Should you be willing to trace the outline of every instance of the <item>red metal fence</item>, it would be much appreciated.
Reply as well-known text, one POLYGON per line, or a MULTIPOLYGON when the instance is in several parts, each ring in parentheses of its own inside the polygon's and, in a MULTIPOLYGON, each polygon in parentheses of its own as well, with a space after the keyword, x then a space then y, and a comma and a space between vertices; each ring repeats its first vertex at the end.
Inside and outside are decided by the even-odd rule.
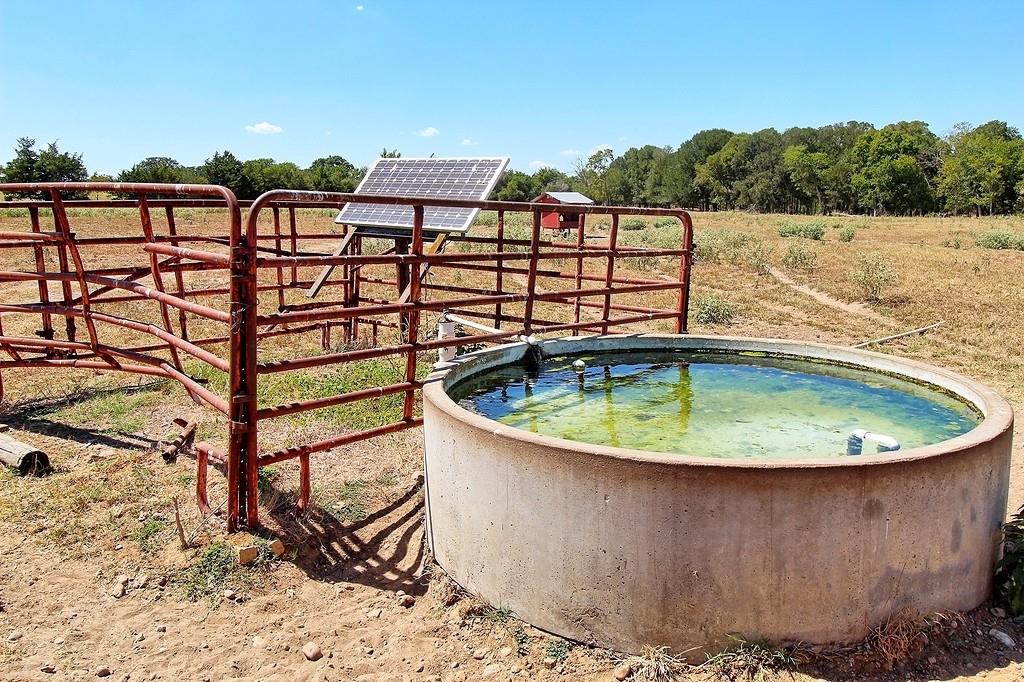
POLYGON ((422 424, 416 413, 419 358, 440 348, 555 332, 598 333, 660 319, 672 321, 675 332, 685 332, 693 240, 690 216, 682 210, 566 205, 559 210, 581 214, 580 227, 568 242, 541 232, 542 204, 342 194, 275 190, 246 205, 218 186, 99 183, 0 184, 0 192, 39 197, 0 202, 0 209, 19 209, 11 219, 26 219, 25 230, 0 230, 0 353, 0 369, 72 367, 143 374, 177 380, 194 400, 218 410, 228 418, 227 449, 197 443, 197 501, 208 512, 206 470, 210 458, 227 468, 227 527, 258 526, 258 469, 290 459, 299 459, 299 507, 304 510, 310 499, 310 455, 422 424), (260 376, 356 363, 391 356, 405 364, 400 381, 282 404, 260 405, 257 395, 260 376), (402 395, 401 415, 389 423, 260 452, 261 423, 314 410, 334 408, 391 395, 402 395), (337 209, 350 201, 412 206, 414 228, 385 242, 358 232, 335 232, 330 216, 321 211, 323 228, 299 229, 298 210, 337 209), (493 228, 445 238, 423 231, 425 206, 475 208, 492 212, 493 228), (621 244, 620 216, 657 216, 678 219, 681 229, 677 249, 621 244), (484 320, 493 330, 466 338, 426 339, 425 320, 443 313, 484 320), (672 259, 671 276, 624 276, 615 267, 624 259, 672 259), (295 356, 283 339, 318 334, 322 352, 295 356), (187 210, 217 208, 214 228, 198 228, 179 219, 187 210), (197 364, 227 374, 226 391, 217 393, 197 375, 197 364), (129 209, 139 220, 132 233, 115 223, 112 209, 129 209), (122 199, 63 200, 63 193, 109 193, 122 199), (274 357, 260 362, 260 346, 273 343, 274 357), (21 332, 4 333, 4 321, 13 317, 21 332), (636 303, 645 297, 662 298, 662 306, 636 303), (324 292, 314 300, 303 295, 311 286, 324 292), (89 236, 77 224, 97 228, 100 234, 89 236), (40 329, 29 329, 24 319, 39 320, 40 329), (588 235, 589 218, 603 223, 588 235), (333 343, 334 330, 340 330, 340 348, 333 343), (511 224, 521 225, 522 235, 512 234, 511 224))

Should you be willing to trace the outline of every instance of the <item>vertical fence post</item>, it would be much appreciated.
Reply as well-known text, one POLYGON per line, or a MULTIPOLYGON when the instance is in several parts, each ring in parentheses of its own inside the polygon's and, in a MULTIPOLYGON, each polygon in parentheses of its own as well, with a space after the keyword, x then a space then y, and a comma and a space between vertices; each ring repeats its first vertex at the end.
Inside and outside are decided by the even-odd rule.
POLYGON ((241 231, 240 216, 236 205, 232 219, 238 225, 233 225, 231 242, 230 285, 231 324, 230 335, 231 358, 230 377, 229 433, 230 449, 228 460, 228 529, 235 531, 243 520, 251 528, 258 526, 258 478, 257 401, 256 397, 257 383, 257 304, 256 239, 258 208, 250 211, 245 231, 241 231))
MULTIPOLYGON (((272 213, 273 225, 275 237, 275 247, 278 256, 281 253, 283 244, 281 236, 280 209, 276 206, 271 209, 272 213)), ((279 265, 276 269, 276 273, 278 306, 279 310, 283 310, 285 301, 284 298, 284 283, 283 266, 279 265)))
POLYGON ((537 274, 539 258, 541 225, 541 214, 539 210, 533 210, 533 216, 530 249, 531 257, 529 261, 526 301, 524 313, 524 334, 529 335, 531 331, 534 305, 534 298, 536 291, 537 274))
MULTIPOLYGON (((52 204, 51 209, 55 231, 63 233, 63 229, 58 214, 60 199, 59 191, 54 189, 50 191, 52 204)), ((58 261, 61 272, 65 273, 69 272, 69 264, 66 243, 62 241, 57 243, 58 261)), ((61 281, 61 286, 64 308, 72 308, 72 301, 71 282, 65 279, 61 281)), ((74 342, 76 338, 76 324, 73 316, 69 314, 65 316, 65 328, 68 341, 74 342)))
MULTIPOLYGON (((497 238, 496 251, 503 254, 505 243, 505 211, 500 209, 497 213, 497 238)), ((496 261, 495 290, 496 295, 504 294, 503 290, 504 258, 498 257, 496 261)), ((501 329, 502 305, 500 301, 495 304, 494 323, 494 328, 501 329)))
MULTIPOLYGON (((585 230, 586 214, 578 214, 578 225, 576 242, 578 253, 576 260, 575 279, 574 281, 576 290, 580 290, 582 286, 582 278, 584 263, 583 253, 585 245, 585 230)), ((579 323, 581 315, 581 296, 576 296, 574 300, 574 323, 579 323)), ((575 328, 571 331, 573 336, 579 335, 580 330, 575 328)))
MULTIPOLYGON (((37 273, 41 275, 45 272, 46 267, 43 247, 40 243, 33 242, 33 248, 37 273)), ((54 336, 51 313, 43 311, 42 316, 43 328, 40 333, 43 339, 52 340, 54 336)), ((41 305, 47 306, 50 302, 48 287, 48 281, 41 278, 38 282, 38 291, 41 305)), ((31 228, 34 233, 41 233, 41 228, 39 218, 39 208, 32 205, 29 209, 31 228)), ((51 355, 53 349, 48 346, 46 350, 47 356, 51 355)))
MULTIPOLYGON (((184 300, 185 296, 184 278, 181 270, 177 267, 174 271, 174 276, 176 288, 176 295, 184 300)), ((173 237, 177 235, 176 223, 172 206, 166 206, 165 211, 169 235, 173 237)), ((187 321, 186 311, 178 308, 178 317, 181 334, 181 339, 188 340, 187 321)), ((180 244, 176 240, 172 242, 176 247, 180 244)))
MULTIPOLYGON (((605 280, 605 288, 609 289, 612 287, 614 275, 615 257, 617 246, 617 238, 619 223, 619 214, 612 214, 611 226, 609 230, 608 241, 608 246, 609 254, 607 260, 605 280)), ((611 300, 611 293, 605 293, 602 311, 602 334, 608 334, 611 300)))
POLYGON ((677 306, 678 314, 676 318, 675 333, 685 333, 688 329, 688 314, 693 251, 693 229, 691 217, 688 213, 684 212, 679 216, 683 226, 682 247, 686 253, 681 257, 679 273, 680 288, 677 306))
MULTIPOLYGON (((423 255, 423 231, 424 209, 423 205, 416 205, 414 209, 414 215, 412 237, 410 247, 412 258, 407 270, 409 293, 408 301, 416 307, 408 313, 406 318, 408 341, 411 347, 406 356, 405 382, 411 384, 416 381, 418 335, 420 316, 419 310, 421 291, 421 259, 423 255)), ((415 388, 410 388, 405 391, 403 411, 403 419, 407 421, 412 420, 415 402, 415 388)))

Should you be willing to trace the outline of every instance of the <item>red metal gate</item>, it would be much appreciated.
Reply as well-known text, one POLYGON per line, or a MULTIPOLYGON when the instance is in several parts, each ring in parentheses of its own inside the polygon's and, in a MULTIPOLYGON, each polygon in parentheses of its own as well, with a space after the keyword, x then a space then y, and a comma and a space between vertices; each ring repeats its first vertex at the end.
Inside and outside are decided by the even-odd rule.
POLYGON ((0 348, 7 356, 0 369, 73 367, 165 377, 180 382, 191 397, 228 417, 228 448, 197 443, 197 501, 207 512, 206 471, 210 458, 227 467, 227 527, 258 526, 258 472, 261 467, 291 459, 299 459, 299 508, 305 508, 310 498, 309 456, 350 443, 419 426, 423 419, 416 415, 417 361, 424 353, 467 343, 467 339, 428 339, 423 334, 424 317, 445 312, 485 320, 495 331, 474 335, 469 342, 497 342, 523 335, 551 333, 601 333, 655 320, 671 320, 675 332, 685 332, 693 241, 691 217, 682 210, 597 206, 564 206, 563 211, 581 214, 575 240, 563 242, 541 233, 542 204, 342 194, 277 190, 266 193, 247 207, 225 188, 213 186, 100 183, 0 184, 0 192, 29 194, 39 197, 0 202, 0 208, 25 210, 26 230, 0 232, 0 255, 7 252, 0 278, 7 290, 0 300, 0 348), (405 367, 402 381, 285 404, 260 405, 256 394, 260 376, 390 357, 401 358, 405 367), (393 422, 262 453, 259 446, 260 423, 313 410, 337 407, 390 395, 403 395, 402 416, 393 422), (362 235, 299 229, 297 210, 338 208, 350 201, 411 206, 414 228, 379 252, 367 252, 362 235), (494 213, 494 233, 438 237, 423 232, 423 213, 426 206, 476 208, 494 213), (672 217, 680 222, 679 248, 652 248, 620 244, 620 216, 672 217), (323 353, 260 361, 260 344, 268 338, 319 333, 323 353), (672 259, 672 276, 642 277, 620 275, 615 266, 623 259, 672 259), (228 374, 226 395, 218 394, 192 375, 182 358, 228 374), (182 213, 218 207, 216 229, 183 229, 182 213), (40 320, 41 329, 4 334, 4 316, 40 320), (639 305, 616 297, 672 295, 671 306, 639 305), (138 217, 132 233, 110 234, 127 209, 138 217), (104 192, 123 199, 62 200, 70 192, 104 192), (291 301, 297 291, 323 286, 322 300, 291 301), (102 220, 100 236, 86 236, 74 224, 102 220), (340 269, 340 277, 315 277, 326 265, 340 269), (591 219, 606 221, 598 233, 586 234, 591 219), (526 234, 510 235, 512 222, 524 223, 526 234), (150 338, 148 342, 124 343, 125 334, 150 338), (333 349, 334 330, 340 330, 343 349, 333 349), (323 249, 343 241, 346 249, 337 254, 323 249), (43 229, 41 218, 50 212, 54 229, 43 229), (79 339, 78 320, 85 324, 87 339, 79 339), (108 313, 130 306, 134 315, 108 313), (62 332, 55 327, 54 317, 65 319, 62 332), (60 288, 54 301, 49 282, 60 288), (104 342, 116 332, 119 343, 104 342), (30 290, 17 283, 38 283, 30 290), (115 255, 125 262, 107 264, 115 255))

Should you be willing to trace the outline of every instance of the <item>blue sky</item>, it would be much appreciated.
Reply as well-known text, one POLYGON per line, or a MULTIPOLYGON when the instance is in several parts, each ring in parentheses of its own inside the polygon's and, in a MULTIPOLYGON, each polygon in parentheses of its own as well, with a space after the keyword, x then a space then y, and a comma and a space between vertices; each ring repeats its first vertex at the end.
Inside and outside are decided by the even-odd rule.
POLYGON ((509 155, 515 168, 527 170, 545 163, 568 170, 576 156, 607 144, 618 152, 641 144, 676 145, 704 127, 749 131, 859 119, 882 124, 904 119, 924 119, 940 135, 960 120, 979 123, 998 117, 1024 129, 1024 2, 534 2, 357 0, 334 2, 46 2, 0 0, 0 160, 11 158, 16 138, 26 135, 82 154, 90 170, 116 172, 147 156, 171 156, 190 166, 227 148, 243 159, 267 156, 306 165, 316 157, 339 153, 358 165, 370 162, 385 145, 407 155, 509 155))

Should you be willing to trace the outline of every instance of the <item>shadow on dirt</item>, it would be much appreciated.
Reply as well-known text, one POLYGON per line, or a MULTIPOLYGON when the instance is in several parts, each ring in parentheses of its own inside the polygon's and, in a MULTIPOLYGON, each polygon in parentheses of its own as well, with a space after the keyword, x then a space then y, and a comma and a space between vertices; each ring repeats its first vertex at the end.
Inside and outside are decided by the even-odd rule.
POLYGON ((425 593, 428 579, 421 571, 426 550, 423 528, 424 521, 423 510, 422 483, 415 483, 396 498, 383 502, 377 509, 368 509, 366 517, 351 521, 341 520, 313 504, 308 514, 301 516, 294 513, 294 500, 284 492, 281 500, 270 512, 272 521, 291 541, 286 543, 298 552, 293 562, 312 579, 323 582, 360 584, 394 592, 401 591, 418 597, 425 593))
POLYGON ((85 427, 68 424, 66 418, 51 419, 50 416, 85 400, 100 399, 111 395, 126 396, 155 391, 159 385, 156 381, 134 386, 87 390, 60 395, 42 397, 7 405, 0 412, 3 422, 15 429, 46 436, 53 436, 83 444, 128 450, 150 450, 159 446, 160 441, 141 435, 85 427))

